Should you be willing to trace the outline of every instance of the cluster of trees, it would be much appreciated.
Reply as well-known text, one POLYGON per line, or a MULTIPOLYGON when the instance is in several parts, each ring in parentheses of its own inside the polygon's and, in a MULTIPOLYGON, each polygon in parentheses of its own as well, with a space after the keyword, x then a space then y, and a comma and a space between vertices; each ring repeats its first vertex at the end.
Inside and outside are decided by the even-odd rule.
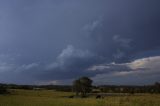
POLYGON ((137 93, 160 93, 160 83, 156 82, 154 85, 140 86, 120 86, 110 85, 96 86, 92 86, 92 80, 87 77, 82 77, 78 79, 73 82, 73 90, 76 94, 77 95, 86 96, 86 93, 88 93, 92 91, 92 93, 128 93, 132 94, 137 93))
POLYGON ((137 93, 160 93, 160 83, 156 82, 154 85, 140 86, 107 86, 107 85, 95 87, 101 90, 100 91, 100 92, 109 93, 132 93, 130 94, 137 93))
POLYGON ((9 84, 1 84, 0 82, 0 89, 5 89, 3 88, 8 89, 18 89, 33 90, 40 89, 53 90, 53 89, 57 91, 71 92, 72 90, 72 86, 68 85, 23 85, 9 84))

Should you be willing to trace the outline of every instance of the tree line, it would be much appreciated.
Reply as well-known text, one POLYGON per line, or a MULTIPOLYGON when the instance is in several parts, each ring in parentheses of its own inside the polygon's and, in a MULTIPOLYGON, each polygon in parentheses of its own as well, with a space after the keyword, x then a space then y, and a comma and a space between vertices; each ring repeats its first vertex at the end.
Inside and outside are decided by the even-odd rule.
POLYGON ((93 86, 92 87, 92 83, 93 81, 87 77, 82 77, 78 79, 73 82, 73 90, 76 94, 78 97, 79 93, 82 97, 86 96, 87 93, 128 93, 132 94, 137 93, 160 93, 160 83, 156 82, 156 83, 152 85, 142 86, 123 86, 109 85, 93 86))
POLYGON ((71 92, 75 92, 76 96, 86 96, 88 92, 89 93, 132 93, 130 94, 139 93, 160 93, 160 83, 158 82, 154 83, 156 84, 141 86, 130 86, 124 85, 126 86, 120 85, 102 85, 96 86, 92 85, 92 81, 93 82, 90 78, 86 77, 81 77, 78 79, 74 80, 72 85, 25 85, 7 84, 0 84, 0 94, 8 93, 8 89, 19 89, 34 90, 38 90, 45 89, 49 90, 53 89, 57 91, 71 92))

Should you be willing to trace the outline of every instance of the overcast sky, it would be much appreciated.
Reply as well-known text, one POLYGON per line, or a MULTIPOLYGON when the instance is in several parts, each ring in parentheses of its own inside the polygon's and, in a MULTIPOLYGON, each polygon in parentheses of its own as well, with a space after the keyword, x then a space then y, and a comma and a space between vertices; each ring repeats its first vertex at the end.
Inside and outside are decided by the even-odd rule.
POLYGON ((108 84, 127 85, 125 84, 138 85, 151 84, 160 80, 160 0, 0 0, 0 83, 32 84, 71 84, 74 79, 83 76, 87 76, 93 79, 94 84, 108 84))

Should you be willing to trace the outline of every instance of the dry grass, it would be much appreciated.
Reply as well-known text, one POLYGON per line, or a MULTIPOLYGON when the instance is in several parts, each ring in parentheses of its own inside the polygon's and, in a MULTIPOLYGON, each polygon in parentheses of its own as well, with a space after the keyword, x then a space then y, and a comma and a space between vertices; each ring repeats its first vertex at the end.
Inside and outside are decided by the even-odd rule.
POLYGON ((72 99, 70 98, 66 98, 66 96, 72 95, 72 93, 66 92, 58 92, 50 90, 35 91, 33 90, 12 90, 11 93, 12 91, 11 95, 0 95, 0 106, 160 106, 160 95, 152 94, 147 94, 127 96, 112 96, 106 97, 103 99, 95 99, 95 97, 87 98, 81 98, 83 99, 77 98, 72 99))

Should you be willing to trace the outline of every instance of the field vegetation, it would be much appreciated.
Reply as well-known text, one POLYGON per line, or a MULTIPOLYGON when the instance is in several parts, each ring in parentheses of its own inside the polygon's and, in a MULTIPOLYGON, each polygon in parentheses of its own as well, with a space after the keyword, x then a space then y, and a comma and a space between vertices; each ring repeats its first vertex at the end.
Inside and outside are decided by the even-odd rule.
POLYGON ((92 95, 87 98, 67 98, 71 95, 73 95, 73 93, 71 92, 62 92, 51 90, 29 90, 15 89, 11 89, 9 90, 10 94, 4 94, 0 95, 0 106, 160 106, 160 94, 149 94, 145 93, 144 95, 143 93, 128 95, 110 95, 106 96, 102 99, 96 99, 95 95, 92 95))

